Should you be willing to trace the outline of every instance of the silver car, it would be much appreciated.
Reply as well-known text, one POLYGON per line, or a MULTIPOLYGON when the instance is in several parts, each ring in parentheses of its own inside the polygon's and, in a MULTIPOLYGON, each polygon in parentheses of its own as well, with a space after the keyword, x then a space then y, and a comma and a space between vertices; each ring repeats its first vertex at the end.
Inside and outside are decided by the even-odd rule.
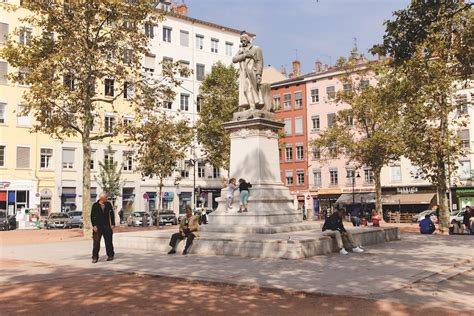
POLYGON ((139 226, 152 226, 153 224, 153 219, 151 215, 145 212, 132 212, 127 219, 127 224, 130 228, 131 225, 132 227, 139 226))
POLYGON ((82 228, 83 224, 83 216, 81 211, 73 211, 68 213, 71 219, 71 226, 74 227, 82 228))
POLYGON ((72 228, 70 216, 66 213, 51 213, 48 217, 45 222, 45 227, 46 229, 55 228, 72 228))

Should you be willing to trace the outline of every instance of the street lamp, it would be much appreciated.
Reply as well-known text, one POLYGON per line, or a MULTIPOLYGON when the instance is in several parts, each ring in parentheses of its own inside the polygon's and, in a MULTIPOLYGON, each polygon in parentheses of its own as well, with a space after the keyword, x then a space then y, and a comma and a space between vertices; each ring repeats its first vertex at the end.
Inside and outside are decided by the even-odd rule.
POLYGON ((352 197, 353 197, 352 209, 356 208, 355 207, 355 178, 360 178, 360 175, 358 171, 356 175, 354 169, 351 173, 352 183, 352 197))
POLYGON ((197 162, 198 164, 198 159, 195 159, 191 158, 187 160, 184 162, 193 167, 193 194, 192 192, 193 200, 193 206, 195 209, 196 205, 196 166, 197 162))

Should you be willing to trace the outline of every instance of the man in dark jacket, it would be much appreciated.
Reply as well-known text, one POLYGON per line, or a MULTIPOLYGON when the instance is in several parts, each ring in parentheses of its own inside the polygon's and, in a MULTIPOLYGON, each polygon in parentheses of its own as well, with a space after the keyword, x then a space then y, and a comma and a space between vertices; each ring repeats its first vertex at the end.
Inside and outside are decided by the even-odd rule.
POLYGON ((470 235, 474 234, 474 233, 471 226, 471 217, 473 216, 471 207, 470 206, 466 206, 465 208, 465 212, 463 218, 463 223, 465 226, 466 232, 469 236, 470 235))
POLYGON ((353 252, 360 253, 364 251, 361 247, 356 244, 350 232, 346 231, 343 225, 343 220, 345 213, 345 209, 339 209, 334 213, 327 219, 325 221, 322 229, 323 235, 333 237, 335 238, 338 246, 340 254, 347 255, 348 253, 344 248, 342 238, 346 239, 352 247, 353 252))
POLYGON ((420 221, 419 225, 421 234, 433 234, 436 229, 435 225, 432 221, 429 214, 427 214, 424 219, 420 221))
POLYGON ((113 234, 113 229, 115 226, 115 216, 113 208, 110 202, 108 202, 108 197, 107 193, 103 192, 99 195, 99 200, 92 205, 91 216, 91 221, 93 228, 93 242, 92 263, 97 263, 99 256, 100 242, 103 235, 106 248, 107 257, 107 261, 112 261, 114 257, 114 250, 112 238, 113 234))

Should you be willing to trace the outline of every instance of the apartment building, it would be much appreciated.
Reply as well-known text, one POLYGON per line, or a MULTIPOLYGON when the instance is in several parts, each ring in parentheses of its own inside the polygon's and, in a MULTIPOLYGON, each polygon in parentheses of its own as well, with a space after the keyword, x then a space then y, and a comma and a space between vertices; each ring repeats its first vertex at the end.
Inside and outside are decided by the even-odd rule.
MULTIPOLYGON (((46 135, 29 133, 32 117, 16 117, 21 107, 21 96, 26 87, 8 82, 4 79, 4 75, 14 70, 4 61, 0 60, 0 209, 8 209, 13 213, 19 208, 41 209, 42 215, 54 211, 82 209, 82 148, 79 138, 73 138, 60 142, 46 135)), ((187 8, 184 4, 176 5, 169 1, 160 1, 159 9, 167 11, 166 19, 154 28, 147 27, 144 31, 150 37, 150 52, 143 60, 143 69, 152 77, 161 75, 161 61, 178 61, 194 70, 193 74, 183 79, 181 86, 176 89, 176 98, 163 105, 165 110, 184 117, 193 123, 197 121, 199 110, 199 86, 205 75, 211 71, 212 65, 219 61, 229 65, 239 45, 239 36, 242 31, 187 16, 187 8)), ((178 162, 179 169, 165 180, 162 199, 164 208, 183 213, 186 205, 194 206, 194 201, 209 208, 215 208, 215 198, 220 195, 224 172, 205 163, 199 144, 194 143, 185 160, 178 162)), ((156 179, 144 179, 135 172, 134 149, 116 139, 93 143, 91 165, 91 196, 94 200, 101 189, 96 179, 99 174, 99 161, 117 161, 121 165, 123 178, 122 192, 115 202, 118 208, 125 212, 153 210, 157 207, 158 183, 156 179), (113 150, 108 150, 110 144, 113 150)), ((15 28, 22 26, 18 19, 29 13, 23 9, 12 12, 6 11, 4 5, 19 4, 20 0, 9 0, 0 5, 0 45, 6 35, 11 34, 15 28)), ((119 114, 112 112, 98 113, 95 127, 104 130, 112 130, 119 119, 128 120, 132 117, 125 96, 116 104, 119 114)), ((114 93, 109 85, 105 84, 103 94, 114 93)), ((39 31, 26 26, 25 31, 34 33, 39 31)), ((18 40, 27 38, 27 34, 18 40)))

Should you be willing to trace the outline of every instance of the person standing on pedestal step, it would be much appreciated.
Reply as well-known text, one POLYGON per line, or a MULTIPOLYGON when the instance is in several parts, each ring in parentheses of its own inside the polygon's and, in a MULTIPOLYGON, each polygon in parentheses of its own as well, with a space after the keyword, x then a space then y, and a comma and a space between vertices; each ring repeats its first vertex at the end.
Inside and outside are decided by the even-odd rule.
POLYGON ((247 212, 248 212, 247 206, 248 204, 249 190, 252 186, 250 183, 245 181, 245 179, 241 178, 239 180, 240 201, 240 207, 238 213, 247 212))
POLYGON ((342 221, 344 217, 346 212, 343 207, 332 214, 329 218, 325 220, 322 230, 323 231, 323 235, 333 237, 335 238, 339 249, 340 254, 347 255, 348 253, 344 248, 342 238, 346 239, 352 247, 353 252, 357 253, 361 253, 364 251, 361 246, 356 244, 350 232, 346 231, 343 225, 342 221))
POLYGON ((229 181, 227 188, 228 192, 227 191, 226 202, 226 211, 224 212, 228 212, 228 210, 232 208, 233 199, 234 191, 238 189, 240 187, 236 185, 236 180, 235 178, 231 178, 229 181))
POLYGON ((167 254, 175 254, 177 245, 181 240, 186 239, 185 247, 182 254, 187 255, 190 248, 193 242, 194 238, 199 236, 198 232, 199 222, 199 216, 194 216, 191 208, 188 205, 186 208, 186 216, 181 220, 179 228, 179 232, 172 235, 169 245, 173 248, 167 254))
POLYGON ((112 261, 114 258, 113 235, 113 229, 115 226, 115 215, 113 207, 109 201, 108 203, 108 197, 107 193, 103 192, 99 194, 99 200, 92 205, 91 214, 91 221, 93 228, 93 240, 92 263, 97 263, 99 256, 101 238, 104 237, 107 256, 107 261, 112 261))

